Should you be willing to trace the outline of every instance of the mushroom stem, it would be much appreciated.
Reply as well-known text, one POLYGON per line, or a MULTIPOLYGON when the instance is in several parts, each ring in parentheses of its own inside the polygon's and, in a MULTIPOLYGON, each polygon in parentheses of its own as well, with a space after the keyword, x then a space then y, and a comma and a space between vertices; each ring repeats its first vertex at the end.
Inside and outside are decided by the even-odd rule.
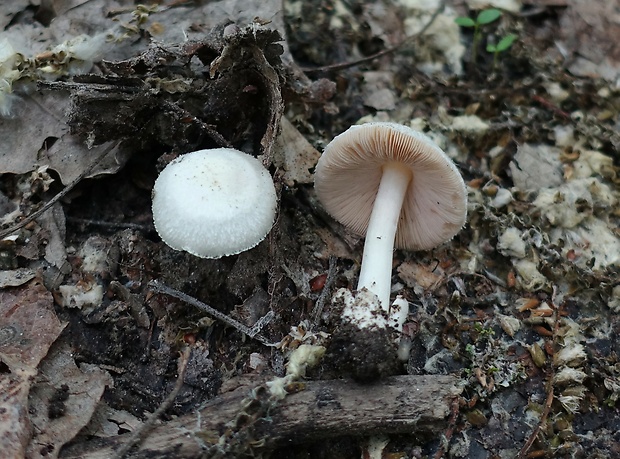
POLYGON ((377 295, 382 309, 388 313, 390 306, 391 279, 393 252, 397 227, 405 194, 412 178, 411 171, 395 162, 384 165, 381 180, 371 214, 364 247, 362 263, 358 285, 358 290, 365 288, 377 295))

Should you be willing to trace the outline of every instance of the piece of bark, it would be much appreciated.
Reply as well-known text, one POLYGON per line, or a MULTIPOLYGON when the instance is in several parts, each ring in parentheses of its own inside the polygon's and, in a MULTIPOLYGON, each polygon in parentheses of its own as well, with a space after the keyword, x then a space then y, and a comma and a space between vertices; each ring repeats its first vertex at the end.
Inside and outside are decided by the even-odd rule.
MULTIPOLYGON (((403 433, 436 434, 446 428, 452 402, 462 391, 456 385, 458 378, 451 376, 395 376, 371 385, 361 385, 348 380, 310 381, 299 385, 303 390, 289 395, 268 412, 268 417, 257 416, 252 425, 252 432, 241 435, 255 447, 258 443, 261 448, 271 449, 279 445, 307 443, 330 437, 357 435, 361 436, 382 433, 403 433)), ((229 423, 238 418, 243 406, 248 413, 250 392, 259 385, 241 387, 212 399, 200 412, 200 416, 194 414, 175 419, 154 429, 138 448, 125 457, 136 458, 196 458, 206 451, 199 444, 208 446, 215 442, 224 431, 236 428, 229 423)), ((114 452, 126 439, 126 435, 74 445, 65 449, 59 457, 70 459, 100 459, 112 457, 114 452)))

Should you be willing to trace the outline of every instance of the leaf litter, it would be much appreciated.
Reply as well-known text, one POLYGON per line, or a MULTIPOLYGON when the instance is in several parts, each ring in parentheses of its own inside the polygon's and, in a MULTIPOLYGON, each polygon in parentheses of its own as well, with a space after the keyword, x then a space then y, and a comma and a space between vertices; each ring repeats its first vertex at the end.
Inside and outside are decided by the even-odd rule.
MULTIPOLYGON (((472 11, 455 4, 375 1, 358 5, 337 1, 319 8, 306 2, 226 1, 197 5, 172 3, 149 11, 123 2, 52 2, 53 8, 41 7, 38 18, 56 14, 54 21, 22 19, 33 12, 11 7, 3 35, 23 57, 40 56, 35 65, 38 88, 27 78, 13 83, 11 117, 0 120, 3 227, 7 227, 37 210, 67 185, 74 185, 51 210, 3 238, 0 248, 3 305, 24 301, 43 308, 48 337, 38 342, 36 359, 2 344, 4 403, 16 408, 0 425, 11 434, 7 448, 19 455, 55 457, 65 442, 74 441, 67 454, 92 438, 135 429, 174 389, 177 351, 186 346, 193 348, 182 388, 166 416, 186 414, 239 378, 285 375, 285 353, 261 346, 176 299, 148 291, 152 279, 192 296, 251 327, 269 311, 274 316, 260 331, 273 343, 293 334, 298 342, 312 335, 300 324, 309 319, 327 336, 338 332, 338 311, 328 305, 315 317, 312 309, 322 294, 318 281, 328 270, 330 255, 338 255, 334 288, 356 285, 362 244, 321 210, 312 191, 312 169, 323 146, 355 121, 392 120, 426 131, 458 164, 469 186, 469 224, 454 240, 428 253, 395 252, 393 290, 410 300, 410 316, 403 330, 409 344, 401 374, 457 374, 465 390, 455 419, 425 439, 393 436, 379 449, 408 456, 488 457, 492 454, 606 457, 619 446, 618 330, 620 243, 618 201, 618 98, 613 14, 601 5, 586 11, 579 2, 467 2, 472 11), (277 224, 266 242, 244 254, 219 260, 198 260, 163 246, 150 223, 150 190, 158 169, 182 152, 226 143, 261 156, 279 185, 280 206, 277 224), (513 32, 518 37, 497 67, 481 46, 476 62, 469 61, 472 33, 456 26, 454 19, 490 6, 505 9, 500 20, 483 28, 483 41, 490 42, 513 32), (114 36, 97 54, 80 53, 74 41, 64 44, 65 59, 55 47, 79 34, 114 36), (84 175, 102 151, 114 147, 106 162, 84 175), (73 422, 67 422, 76 406, 88 406, 73 422), (34 383, 20 372, 46 377, 34 383), (41 69, 57 74, 42 82, 41 69), (95 73, 80 74, 95 61, 95 73), (573 43, 571 26, 583 39, 573 43), (448 444, 438 442, 437 433, 445 434, 448 444), (38 436, 31 436, 29 424, 37 426, 38 436), (361 61, 335 70, 329 66, 361 61), (92 416, 93 423, 75 437, 92 416), (58 339, 63 327, 72 332, 58 339), (391 52, 366 60, 391 47, 391 52)), ((274 454, 321 453, 358 458, 362 442, 340 429, 340 439, 282 448, 274 454)), ((235 451, 261 451, 261 440, 237 423, 235 451)), ((307 373, 309 380, 345 377, 340 366, 328 361, 307 373)), ((207 446, 225 440, 222 451, 233 451, 232 437, 200 438, 207 446)), ((15 336, 16 325, 2 315, 2 336, 15 336)), ((38 315, 20 318, 18 307, 10 320, 33 321, 38 315)))

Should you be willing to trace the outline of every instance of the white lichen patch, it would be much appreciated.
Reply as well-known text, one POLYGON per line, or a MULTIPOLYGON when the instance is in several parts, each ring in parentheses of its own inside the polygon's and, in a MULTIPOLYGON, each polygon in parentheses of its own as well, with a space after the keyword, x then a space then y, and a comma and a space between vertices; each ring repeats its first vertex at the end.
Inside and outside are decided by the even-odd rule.
POLYGON ((288 365, 286 365, 287 369, 287 375, 292 375, 295 377, 304 377, 306 373, 307 368, 315 366, 320 360, 324 354, 326 349, 325 347, 318 345, 302 344, 290 354, 288 365))
POLYGON ((510 316, 505 315, 498 312, 496 312, 496 317, 499 319, 502 330, 511 337, 513 337, 520 330, 522 326, 522 322, 518 318, 510 316))
POLYGON ((80 257, 82 261, 81 269, 85 272, 100 274, 106 273, 110 271, 110 263, 114 263, 110 258, 110 244, 108 240, 98 236, 91 236, 80 248, 77 253, 78 257, 80 257))
POLYGON ((615 205, 617 200, 609 186, 595 178, 583 178, 570 181, 556 188, 545 188, 541 190, 533 203, 534 206, 541 210, 541 213, 551 225, 564 228, 573 228, 586 219, 594 209, 608 209, 615 205))
POLYGON ((559 104, 566 100, 570 96, 570 92, 565 89, 561 86, 559 82, 547 82, 543 84, 548 94, 555 103, 559 104))
POLYGON ((548 279, 538 270, 537 263, 526 259, 515 261, 513 265, 519 277, 518 277, 521 287, 528 291, 535 291, 543 288, 548 285, 548 279))
POLYGON ((394 77, 391 72, 379 71, 368 71, 363 74, 364 81, 363 88, 363 101, 364 105, 381 111, 389 111, 395 109, 398 98, 393 89, 393 84, 394 77))
POLYGON ((587 376, 585 372, 578 368, 573 368, 565 366, 554 375, 554 383, 560 385, 564 385, 573 384, 577 383, 580 384, 584 381, 587 376))
POLYGON ((588 391, 585 387, 581 385, 573 386, 566 389, 557 397, 566 412, 570 413, 575 413, 579 411, 580 404, 583 399, 588 391))
POLYGON ((279 377, 267 382, 266 385, 275 400, 282 400, 287 394, 286 387, 296 380, 305 376, 307 369, 317 365, 325 353, 326 348, 320 345, 302 344, 290 353, 289 360, 286 366, 287 370, 285 377, 279 377))
POLYGON ((53 54, 59 56, 59 59, 52 65, 40 67, 39 71, 54 78, 67 74, 72 75, 84 73, 88 71, 93 65, 95 61, 100 59, 106 50, 110 48, 110 44, 107 39, 108 33, 101 33, 94 36, 85 35, 85 34, 73 37, 58 45, 51 50, 53 54))
POLYGON ((609 398, 609 403, 615 404, 620 397, 620 379, 616 378, 605 378, 604 382, 605 388, 612 392, 609 398))
POLYGON ((476 115, 460 115, 462 116, 457 116, 452 119, 451 128, 455 131, 475 136, 480 136, 487 132, 489 128, 489 124, 485 122, 476 115))
POLYGON ((578 179, 591 177, 596 175, 605 177, 613 175, 613 159, 609 156, 603 154, 597 151, 591 150, 585 150, 580 152, 579 158, 573 163, 573 173, 572 178, 578 179))
POLYGON ((583 363, 586 359, 586 355, 584 346, 580 343, 571 341, 564 346, 561 350, 554 355, 554 363, 558 366, 562 366, 577 367, 583 363))
POLYGON ((560 159, 561 149, 544 145, 538 145, 524 144, 519 146, 513 160, 510 164, 510 169, 515 187, 520 190, 524 191, 533 190, 538 190, 542 188, 552 188, 560 185, 563 180, 562 165, 560 159))
POLYGON ((498 188, 495 195, 489 204, 496 209, 500 209, 504 207, 513 202, 514 198, 512 194, 509 189, 503 188, 498 188))
POLYGON ((553 228, 548 231, 551 242, 562 247, 562 253, 566 256, 570 255, 576 265, 585 268, 601 269, 613 265, 617 265, 620 261, 620 241, 613 228, 614 224, 609 215, 618 203, 618 193, 598 178, 591 177, 574 179, 554 189, 550 188, 541 190, 533 205, 539 210, 542 217, 553 228))
POLYGON ((60 306, 65 307, 82 309, 86 307, 95 307, 101 304, 104 294, 104 288, 93 280, 89 282, 85 281, 81 282, 76 285, 61 285, 58 289, 59 294, 56 298, 60 306))
MULTIPOLYGON (((515 189, 535 193, 530 213, 538 218, 548 239, 547 243, 558 247, 565 259, 583 269, 601 270, 620 263, 620 240, 617 233, 617 217, 614 212, 620 201, 620 193, 610 182, 618 175, 612 158, 598 151, 583 148, 583 140, 576 140, 573 127, 555 127, 556 145, 564 147, 570 146, 578 156, 567 161, 561 149, 542 145, 521 144, 510 166, 515 189)), ((498 239, 498 250, 506 255, 518 257, 518 252, 513 251, 509 244, 512 233, 507 230, 498 239)))
POLYGON ((576 142, 574 135, 574 129, 572 126, 568 126, 558 125, 553 128, 553 133, 555 140, 556 146, 561 147, 568 147, 575 148, 576 142))
POLYGON ((502 233, 498 239, 497 249, 501 253, 506 256, 520 258, 525 258, 526 254, 526 243, 522 238, 521 233, 516 227, 509 227, 502 233))
POLYGON ((8 38, 0 38, 0 116, 5 117, 11 117, 13 105, 19 98, 13 94, 13 83, 20 78, 21 73, 17 68, 23 57, 17 52, 8 38))
POLYGON ((620 240, 611 228, 608 223, 602 220, 593 218, 588 218, 585 223, 573 230, 565 231, 551 231, 550 233, 552 242, 567 242, 562 251, 563 255, 567 258, 570 251, 576 265, 583 268, 590 267, 596 270, 603 269, 609 266, 616 266, 620 264, 620 240))

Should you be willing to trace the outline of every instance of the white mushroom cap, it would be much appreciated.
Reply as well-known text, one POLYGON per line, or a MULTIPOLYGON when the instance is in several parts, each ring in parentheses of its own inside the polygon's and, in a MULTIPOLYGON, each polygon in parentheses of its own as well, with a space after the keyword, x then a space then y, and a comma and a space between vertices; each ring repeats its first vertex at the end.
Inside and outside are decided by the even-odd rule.
POLYGON ((315 173, 315 188, 319 199, 329 214, 361 236, 366 233, 385 165, 397 163, 411 172, 411 177, 404 199, 395 237, 395 247, 413 250, 424 250, 432 248, 452 238, 464 225, 466 218, 467 196, 466 188, 460 173, 450 158, 431 140, 425 135, 408 127, 394 123, 377 122, 354 126, 333 139, 326 148, 318 163, 315 173))
POLYGON ((228 147, 208 150, 201 150, 183 155, 169 163, 156 180, 153 192, 153 218, 156 230, 165 243, 176 250, 184 250, 194 255, 205 258, 218 258, 239 253, 255 246, 264 239, 274 223, 277 201, 276 194, 272 179, 269 173, 256 158, 228 147))

